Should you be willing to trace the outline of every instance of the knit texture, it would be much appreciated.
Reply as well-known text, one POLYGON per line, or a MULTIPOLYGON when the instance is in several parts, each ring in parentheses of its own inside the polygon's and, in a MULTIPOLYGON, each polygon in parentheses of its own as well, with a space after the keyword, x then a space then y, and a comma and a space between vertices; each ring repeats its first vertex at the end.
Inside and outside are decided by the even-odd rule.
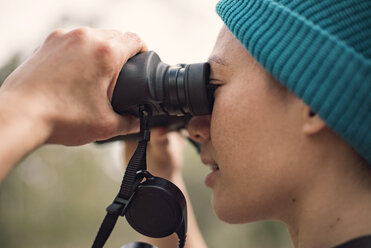
POLYGON ((371 0, 338 0, 334 1, 312 0, 221 0, 217 5, 217 12, 230 30, 260 64, 279 81, 286 86, 307 104, 311 107, 312 111, 318 114, 326 123, 330 127, 344 139, 363 157, 371 164, 371 0))

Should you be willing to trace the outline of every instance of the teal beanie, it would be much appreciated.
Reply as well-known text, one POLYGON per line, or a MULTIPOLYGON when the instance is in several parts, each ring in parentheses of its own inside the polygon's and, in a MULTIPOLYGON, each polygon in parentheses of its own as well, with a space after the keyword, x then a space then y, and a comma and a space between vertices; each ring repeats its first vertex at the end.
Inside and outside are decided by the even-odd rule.
POLYGON ((344 139, 364 158, 371 164, 371 0, 221 0, 217 5, 217 11, 227 27, 261 65, 279 81, 293 92, 307 104, 337 133, 344 139))

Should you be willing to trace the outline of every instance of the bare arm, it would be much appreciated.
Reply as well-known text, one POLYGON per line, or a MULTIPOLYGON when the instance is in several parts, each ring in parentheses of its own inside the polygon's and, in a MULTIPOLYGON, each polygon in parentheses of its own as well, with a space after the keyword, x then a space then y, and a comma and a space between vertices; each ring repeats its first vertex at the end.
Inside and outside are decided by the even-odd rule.
POLYGON ((23 158, 33 150, 44 144, 49 143, 68 145, 80 145, 121 134, 125 134, 137 128, 137 122, 134 118, 121 116, 115 113, 110 105, 110 101, 118 74, 127 59, 139 52, 145 50, 145 46, 137 36, 129 33, 125 34, 114 30, 98 30, 86 28, 80 28, 68 32, 64 30, 58 30, 52 33, 36 51, 6 79, 0 90, 0 182, 4 179, 11 169, 23 158))
MULTIPOLYGON (((168 133, 165 128, 157 128, 151 131, 151 140, 148 146, 148 152, 147 157, 148 165, 148 169, 151 174, 164 178, 172 182, 181 189, 186 198, 187 204, 187 211, 188 225, 187 238, 185 246, 187 248, 202 248, 207 247, 205 243, 198 227, 192 207, 181 173, 181 167, 183 163, 183 156, 185 141, 184 137, 178 133, 174 132, 168 133)), ((177 235, 175 234, 168 237, 157 239, 147 237, 143 237, 143 241, 161 248, 174 248, 178 247, 178 242, 177 235)), ((124 153, 126 164, 136 149, 137 142, 125 142, 124 153)))

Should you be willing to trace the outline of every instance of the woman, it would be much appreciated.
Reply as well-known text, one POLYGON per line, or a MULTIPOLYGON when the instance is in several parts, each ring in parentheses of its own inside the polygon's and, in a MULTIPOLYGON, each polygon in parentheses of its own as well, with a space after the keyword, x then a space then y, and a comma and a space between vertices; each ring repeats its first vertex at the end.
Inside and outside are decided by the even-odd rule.
MULTIPOLYGON (((211 67, 211 83, 219 86, 215 93, 215 103, 211 116, 194 117, 188 125, 189 137, 202 144, 201 158, 204 164, 210 166, 211 172, 206 179, 206 185, 213 189, 212 204, 217 216, 227 223, 243 223, 270 219, 282 221, 287 225, 294 247, 371 247, 371 59, 371 4, 368 0, 355 3, 350 1, 332 2, 314 1, 222 0, 216 8, 224 23, 209 60, 211 67)), ((191 232, 188 243, 189 247, 204 247, 204 242, 191 239, 191 232)), ((179 178, 174 183, 179 183, 180 171, 170 165, 173 170, 166 178, 179 178)), ((176 247, 176 243, 163 241, 158 247, 176 247)), ((189 230, 194 232, 198 226, 190 225, 189 230)))
MULTIPOLYGON (((229 223, 241 223, 270 219, 282 220, 287 226, 295 247, 342 247, 369 247, 371 230, 371 174, 370 170, 371 156, 371 75, 371 2, 367 0, 326 2, 311 0, 288 1, 284 0, 222 0, 216 8, 225 22, 210 58, 212 83, 218 84, 212 116, 195 117, 189 122, 188 130, 191 137, 202 144, 201 158, 212 170, 205 183, 213 190, 213 207, 218 217, 229 223)), ((0 149, 0 180, 27 153, 45 143, 76 145, 132 131, 134 124, 129 118, 123 119, 114 114, 109 105, 109 101, 115 80, 124 62, 131 56, 146 49, 137 37, 110 31, 94 31, 87 29, 79 29, 72 32, 59 31, 52 34, 31 58, 7 79, 0 92, 0 116, 2 143, 0 149), (77 74, 80 65, 85 65, 84 75, 77 74), (102 63, 95 63, 98 57, 102 63)), ((190 218, 188 247, 202 247, 204 243, 197 233, 195 222, 190 218)), ((179 170, 174 166, 162 171, 170 180, 182 184, 179 170)), ((176 247, 169 238, 161 247, 176 247)))

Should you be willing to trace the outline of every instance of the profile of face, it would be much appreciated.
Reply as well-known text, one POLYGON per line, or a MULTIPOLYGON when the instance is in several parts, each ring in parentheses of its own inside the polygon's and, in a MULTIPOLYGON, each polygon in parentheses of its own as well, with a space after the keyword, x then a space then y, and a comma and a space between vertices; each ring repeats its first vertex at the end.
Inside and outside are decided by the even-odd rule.
POLYGON ((309 173, 306 169, 299 166, 304 147, 304 139, 302 127, 302 116, 304 104, 293 94, 274 84, 279 84, 259 64, 225 26, 221 30, 212 53, 209 58, 211 69, 211 83, 218 85, 215 95, 215 101, 212 115, 195 117, 190 122, 188 128, 191 138, 202 144, 201 158, 204 164, 210 165, 212 173, 207 176, 205 183, 213 189, 212 204, 216 215, 221 219, 230 223, 242 223, 265 219, 278 219, 288 210, 287 206, 295 201, 303 179, 309 173))

